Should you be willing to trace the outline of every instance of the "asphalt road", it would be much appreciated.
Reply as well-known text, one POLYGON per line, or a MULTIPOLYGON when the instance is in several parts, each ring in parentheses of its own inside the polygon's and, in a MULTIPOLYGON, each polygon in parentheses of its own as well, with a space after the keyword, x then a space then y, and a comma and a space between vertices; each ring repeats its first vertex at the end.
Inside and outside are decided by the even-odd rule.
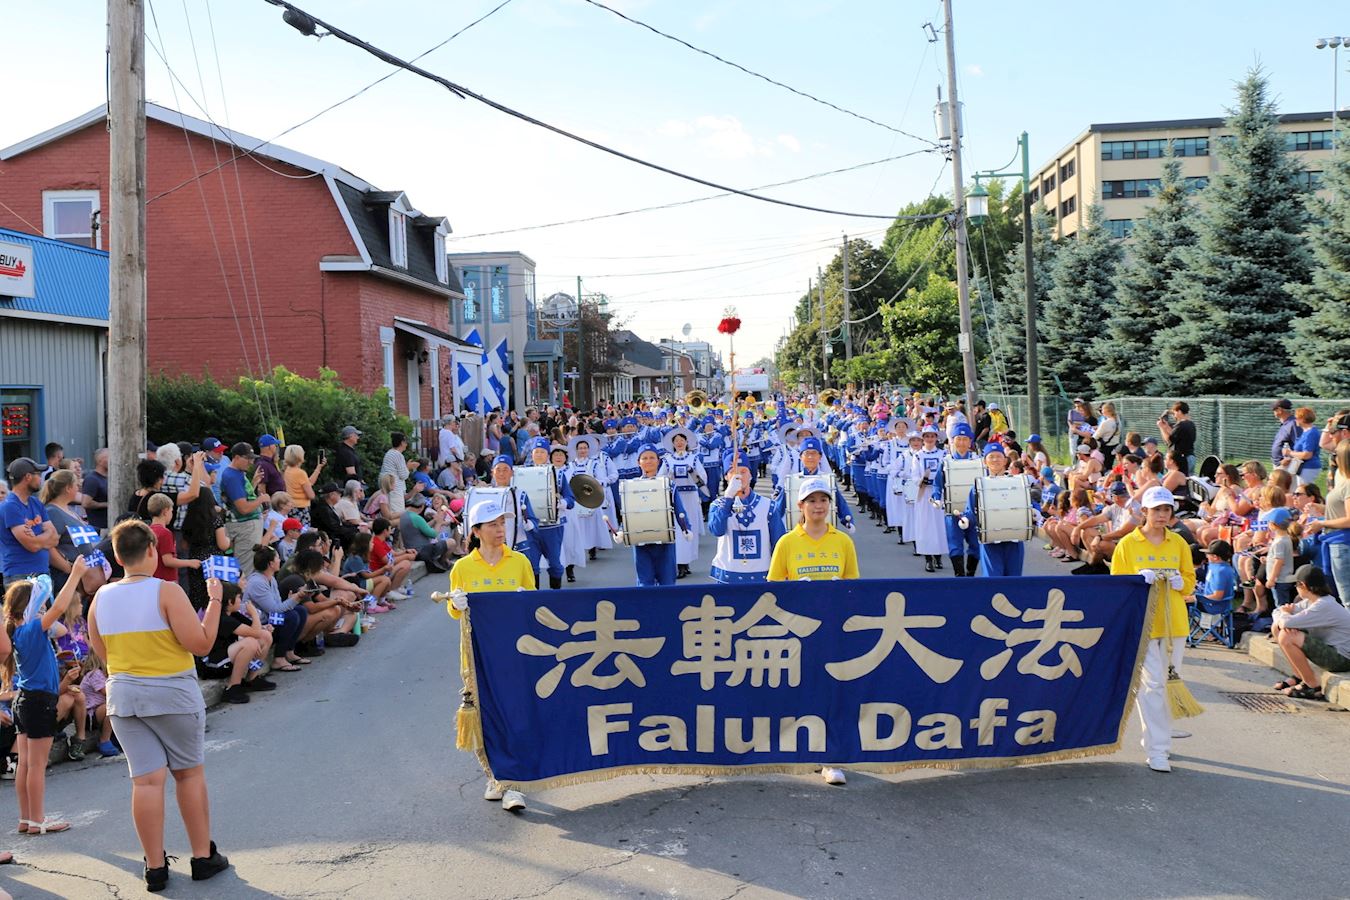
MULTIPOLYGON (((1196 736, 1177 743, 1172 775, 1148 772, 1132 721, 1122 751, 1113 756, 1001 771, 851 776, 847 787, 829 787, 816 777, 695 778, 634 776, 537 794, 519 816, 481 800, 484 779, 472 757, 454 750, 452 726, 458 688, 456 627, 441 607, 422 599, 388 615, 357 649, 331 651, 301 674, 274 676, 283 689, 209 714, 207 767, 216 839, 235 867, 203 885, 189 881, 187 841, 170 803, 167 846, 180 857, 165 897, 554 898, 618 896, 887 898, 894 897, 1344 897, 1350 894, 1350 715, 1304 703, 1282 713, 1249 712, 1219 691, 1263 692, 1275 676, 1236 651, 1191 650, 1186 680, 1208 711, 1186 725, 1196 736)), ((19 864, 0 869, 0 886, 25 899, 140 896, 140 853, 131 827, 126 763, 119 759, 56 767, 48 782, 48 813, 76 823, 71 833, 39 837, 0 834, 0 847, 13 849, 19 864)), ((856 536, 864 577, 924 577, 921 563, 869 523, 856 536)), ((581 572, 581 585, 628 585, 633 577, 627 551, 615 549, 581 572)), ((1044 574, 1069 568, 1030 551, 1028 572, 1044 574)), ((2 782, 0 793, 15 822, 11 782, 2 782)), ((420 582, 424 596, 443 576, 420 582)), ((709 542, 696 569, 706 574, 709 542)))

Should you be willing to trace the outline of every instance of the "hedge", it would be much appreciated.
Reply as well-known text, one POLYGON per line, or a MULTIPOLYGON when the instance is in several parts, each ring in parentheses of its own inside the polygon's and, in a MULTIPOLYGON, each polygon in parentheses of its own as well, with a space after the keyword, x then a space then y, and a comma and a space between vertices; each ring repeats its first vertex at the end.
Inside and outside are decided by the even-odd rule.
POLYGON ((357 447, 368 482, 378 473, 392 430, 411 434, 412 421, 394 412, 385 388, 368 394, 345 386, 332 369, 321 369, 317 379, 307 379, 279 366, 265 380, 242 377, 231 387, 206 377, 154 375, 147 386, 147 432, 152 442, 187 441, 198 444, 207 437, 217 437, 227 445, 242 440, 254 445, 262 433, 273 433, 285 443, 306 447, 306 469, 313 469, 319 449, 327 450, 331 462, 341 428, 352 424, 364 433, 357 447))

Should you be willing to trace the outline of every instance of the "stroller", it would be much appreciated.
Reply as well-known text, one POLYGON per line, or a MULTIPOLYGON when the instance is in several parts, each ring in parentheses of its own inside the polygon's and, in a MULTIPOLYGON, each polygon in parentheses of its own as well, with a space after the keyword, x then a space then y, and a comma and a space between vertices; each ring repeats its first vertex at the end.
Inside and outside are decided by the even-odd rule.
POLYGON ((1231 598, 1212 599, 1197 595, 1196 602, 1190 609, 1190 630, 1185 644, 1189 647, 1195 647, 1210 639, 1218 642, 1231 649, 1236 645, 1237 635, 1231 598))
POLYGON ((1196 472, 1187 477, 1186 496, 1177 512, 1180 517, 1193 517, 1198 515, 1201 505, 1212 502, 1218 491, 1214 478, 1222 461, 1217 456, 1208 456, 1199 465, 1196 472))

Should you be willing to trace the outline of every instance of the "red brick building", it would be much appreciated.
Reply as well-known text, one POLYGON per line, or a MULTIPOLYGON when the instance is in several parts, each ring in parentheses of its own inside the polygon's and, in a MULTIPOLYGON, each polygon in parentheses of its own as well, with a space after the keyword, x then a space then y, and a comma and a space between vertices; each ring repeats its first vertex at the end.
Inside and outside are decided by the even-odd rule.
MULTIPOLYGON (((346 384, 371 392, 387 386, 396 409, 415 418, 430 418, 456 409, 451 375, 455 362, 481 365, 481 350, 449 335, 451 305, 464 297, 444 250, 449 221, 417 211, 402 192, 381 191, 341 167, 147 103, 147 307, 148 359, 151 372, 210 374, 219 379, 263 374, 278 364, 310 377, 322 367, 334 369, 346 384)), ((6 208, 0 207, 0 226, 27 230, 39 223, 47 236, 105 249, 109 247, 102 211, 108 209, 109 157, 105 106, 0 151, 0 177, 6 208)))

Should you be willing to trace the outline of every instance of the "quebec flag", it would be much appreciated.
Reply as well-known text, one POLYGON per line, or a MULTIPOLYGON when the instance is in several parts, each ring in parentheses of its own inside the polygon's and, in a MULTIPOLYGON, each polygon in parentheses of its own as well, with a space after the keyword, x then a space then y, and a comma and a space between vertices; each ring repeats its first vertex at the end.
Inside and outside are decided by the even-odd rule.
POLYGON ((485 392, 489 400, 489 408, 497 407, 506 410, 509 400, 509 381, 507 373, 509 364, 508 338, 502 338, 488 355, 486 375, 487 388, 485 392))
MULTIPOLYGON (((456 364, 456 389, 466 409, 483 415, 487 410, 481 382, 482 374, 486 367, 486 353, 480 357, 480 365, 472 366, 461 363, 456 364)), ((468 343, 483 347, 483 341, 477 330, 473 329, 464 338, 468 343)))

